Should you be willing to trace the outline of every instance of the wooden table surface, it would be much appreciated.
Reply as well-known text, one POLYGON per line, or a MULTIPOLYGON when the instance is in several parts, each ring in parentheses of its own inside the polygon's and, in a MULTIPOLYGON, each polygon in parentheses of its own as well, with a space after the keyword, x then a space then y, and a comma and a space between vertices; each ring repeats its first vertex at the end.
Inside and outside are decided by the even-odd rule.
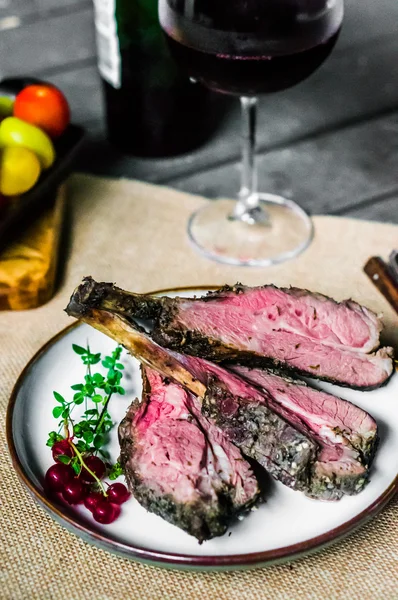
MULTIPOLYGON (((398 223, 398 0, 346 0, 345 22, 341 36, 331 57, 311 78, 291 90, 261 99, 258 130, 259 160, 259 186, 261 190, 283 194, 294 199, 312 214, 336 214, 398 223)), ((231 108, 212 139, 198 150, 182 157, 164 160, 142 160, 120 155, 105 142, 101 88, 96 66, 96 53, 91 0, 0 0, 0 78, 15 75, 33 75, 51 80, 65 92, 71 104, 74 122, 84 125, 88 132, 88 138, 77 165, 78 170, 104 175, 132 177, 212 197, 236 194, 239 183, 240 124, 238 102, 231 102, 231 108)))

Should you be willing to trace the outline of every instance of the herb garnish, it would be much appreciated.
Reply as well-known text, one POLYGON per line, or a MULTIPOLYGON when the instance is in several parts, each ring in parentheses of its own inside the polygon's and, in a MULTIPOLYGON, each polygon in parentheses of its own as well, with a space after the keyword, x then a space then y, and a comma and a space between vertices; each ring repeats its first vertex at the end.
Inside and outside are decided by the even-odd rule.
POLYGON ((54 418, 61 418, 58 432, 54 431, 49 433, 47 445, 51 447, 57 442, 65 438, 59 434, 63 428, 72 429, 74 438, 78 440, 75 444, 77 449, 80 453, 93 452, 98 452, 106 459, 110 456, 103 447, 108 440, 108 434, 113 425, 111 417, 107 409, 111 398, 115 394, 125 395, 125 390, 120 384, 123 374, 124 365, 119 362, 122 350, 119 345, 110 355, 105 357, 101 364, 108 370, 106 376, 96 372, 93 375, 91 367, 101 362, 101 353, 92 353, 88 344, 86 348, 73 344, 72 347, 75 353, 81 357, 83 364, 87 366, 87 370, 83 383, 76 383, 70 387, 75 393, 70 401, 66 400, 62 395, 55 391, 53 393, 54 397, 58 404, 52 411, 54 418), (79 421, 75 422, 72 417, 72 413, 75 407, 85 403, 85 410, 79 421))
POLYGON ((116 394, 124 395, 125 391, 121 384, 124 367, 120 360, 123 347, 119 346, 109 355, 101 359, 101 353, 92 353, 88 343, 86 347, 73 344, 72 349, 81 359, 86 368, 84 380, 71 386, 74 394, 71 400, 67 400, 58 391, 52 391, 57 404, 52 411, 54 419, 60 419, 57 431, 50 431, 46 445, 52 448, 53 459, 57 462, 46 472, 46 486, 50 492, 60 493, 69 504, 83 503, 92 512, 95 519, 104 524, 112 522, 120 512, 118 506, 127 500, 129 494, 125 486, 120 483, 104 486, 101 480, 107 473, 110 480, 116 480, 123 472, 118 462, 112 465, 98 457, 98 453, 106 460, 110 458, 105 446, 109 439, 109 433, 114 424, 108 409, 111 398, 116 394), (92 367, 100 363, 107 370, 106 375, 93 371, 92 367), (84 404, 84 412, 80 417, 74 418, 75 408, 84 404))

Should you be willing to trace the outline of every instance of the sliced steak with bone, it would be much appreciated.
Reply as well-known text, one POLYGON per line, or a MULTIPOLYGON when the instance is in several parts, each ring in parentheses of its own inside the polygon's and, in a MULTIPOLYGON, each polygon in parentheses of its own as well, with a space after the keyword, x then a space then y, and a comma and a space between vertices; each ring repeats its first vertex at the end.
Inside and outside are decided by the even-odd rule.
POLYGON ((323 295, 294 288, 287 289, 268 286, 249 288, 238 284, 233 287, 227 286, 200 298, 179 298, 157 297, 126 292, 110 284, 97 282, 87 277, 82 284, 81 294, 91 306, 118 312, 130 319, 141 318, 154 320, 153 337, 159 344, 177 351, 217 362, 232 362, 253 366, 274 367, 359 389, 373 389, 385 384, 393 372, 392 349, 387 347, 378 350, 381 321, 372 311, 350 300, 339 303, 323 295))
MULTIPOLYGON (((203 413, 226 434, 228 438, 247 455, 255 459, 277 479, 294 489, 298 489, 314 497, 329 499, 337 499, 345 493, 358 493, 363 487, 369 475, 363 452, 357 449, 347 437, 335 435, 330 441, 321 431, 321 424, 317 431, 286 406, 264 387, 254 386, 240 376, 220 366, 199 358, 175 353, 159 346, 144 332, 115 313, 91 307, 87 299, 84 285, 75 291, 67 308, 68 313, 85 321, 122 344, 142 362, 184 386, 200 399, 203 413)), ((364 420, 373 431, 374 421, 362 410, 364 420)), ((330 431, 331 419, 326 413, 325 430, 330 431)), ((347 412, 353 406, 346 402, 347 412)), ((362 430, 357 437, 364 437, 362 430)))

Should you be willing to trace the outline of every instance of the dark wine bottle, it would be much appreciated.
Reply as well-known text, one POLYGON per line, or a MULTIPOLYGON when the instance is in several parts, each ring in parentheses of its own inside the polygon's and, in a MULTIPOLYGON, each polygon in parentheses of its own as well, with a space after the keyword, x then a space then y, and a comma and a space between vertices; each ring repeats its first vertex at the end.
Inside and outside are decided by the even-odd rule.
POLYGON ((200 84, 191 80, 187 74, 179 69, 171 57, 158 21, 157 0, 94 0, 99 70, 103 82, 108 140, 122 151, 136 156, 161 157, 177 155, 193 149, 205 141, 215 127, 219 108, 216 95, 200 84))

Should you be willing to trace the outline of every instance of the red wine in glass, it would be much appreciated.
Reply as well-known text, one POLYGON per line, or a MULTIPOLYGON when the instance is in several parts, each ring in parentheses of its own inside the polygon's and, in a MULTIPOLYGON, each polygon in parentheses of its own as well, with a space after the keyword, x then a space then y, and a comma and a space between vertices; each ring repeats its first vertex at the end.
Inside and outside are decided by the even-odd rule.
POLYGON ((219 53, 215 54, 193 49, 169 37, 169 46, 172 54, 179 64, 184 67, 190 72, 191 76, 214 90, 224 93, 249 96, 280 91, 296 85, 313 73, 324 61, 329 55, 337 40, 339 31, 337 31, 329 38, 320 44, 293 54, 279 55, 260 55, 247 57, 239 55, 232 55, 219 53))
POLYGON ((239 200, 232 213, 227 206, 222 210, 213 203, 192 217, 189 226, 190 240, 208 257, 230 264, 267 265, 291 258, 306 248, 311 240, 312 224, 303 210, 290 200, 268 194, 259 194, 256 189, 256 177, 254 165, 254 146, 256 95, 281 91, 298 84, 317 70, 330 54, 338 38, 343 18, 343 0, 159 0, 159 18, 174 59, 195 79, 220 92, 240 96, 242 100, 244 131, 242 182, 239 200), (230 222, 224 226, 225 235, 220 235, 221 218, 230 222), (245 224, 246 228, 239 227, 235 220, 245 224))

